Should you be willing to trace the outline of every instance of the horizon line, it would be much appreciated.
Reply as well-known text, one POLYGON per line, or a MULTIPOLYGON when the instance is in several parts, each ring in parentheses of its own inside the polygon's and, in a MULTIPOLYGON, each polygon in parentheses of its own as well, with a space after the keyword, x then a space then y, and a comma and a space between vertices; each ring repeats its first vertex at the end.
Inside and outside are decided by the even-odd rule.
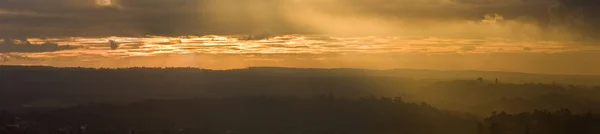
POLYGON ((190 67, 178 66, 167 66, 163 67, 149 66, 142 66, 120 67, 96 67, 74 66, 61 66, 39 65, 11 65, 7 64, 7 65, 0 64, 0 68, 5 67, 37 67, 60 68, 72 68, 95 69, 127 69, 138 68, 161 69, 196 69, 200 70, 223 71, 241 70, 254 69, 258 69, 262 68, 266 69, 270 68, 275 69, 304 69, 327 70, 345 70, 343 69, 352 70, 357 70, 380 71, 388 71, 401 70, 424 71, 428 71, 451 72, 460 72, 469 71, 476 72, 499 73, 509 73, 531 75, 549 75, 572 76, 600 76, 600 75, 596 74, 568 74, 558 73, 554 74, 550 73, 533 73, 527 72, 509 71, 487 70, 466 70, 438 69, 400 68, 379 69, 361 68, 353 68, 335 67, 331 68, 325 67, 296 67, 274 66, 252 66, 236 68, 222 69, 217 69, 197 67, 188 66, 190 67))

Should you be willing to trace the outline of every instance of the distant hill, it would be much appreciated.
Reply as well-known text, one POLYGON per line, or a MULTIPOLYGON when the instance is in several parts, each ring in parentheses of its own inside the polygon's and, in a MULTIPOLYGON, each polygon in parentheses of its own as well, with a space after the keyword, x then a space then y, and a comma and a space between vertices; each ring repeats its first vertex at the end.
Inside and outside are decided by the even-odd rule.
POLYGON ((22 119, 11 120, 9 115, 8 121, 3 121, 0 113, 0 133, 2 133, 3 122, 20 125, 3 132, 40 133, 58 132, 63 133, 87 133, 94 134, 117 133, 158 133, 191 134, 207 133, 212 134, 230 134, 234 133, 245 134, 356 134, 383 133, 438 134, 477 134, 478 119, 468 114, 440 110, 426 104, 406 103, 398 99, 384 98, 340 99, 330 96, 317 96, 313 98, 274 97, 264 96, 254 96, 252 97, 239 97, 215 99, 198 98, 194 99, 152 100, 142 101, 124 105, 98 104, 88 104, 67 108, 19 115, 22 119))
MULTIPOLYGON (((279 76, 283 75, 290 76, 390 76, 415 79, 428 80, 455 80, 459 79, 472 80, 481 77, 487 80, 493 80, 498 79, 502 82, 517 83, 558 83, 580 85, 600 85, 600 75, 570 75, 548 74, 539 74, 515 72, 483 71, 469 70, 438 70, 416 69, 401 69, 379 70, 362 69, 342 68, 333 68, 329 69, 317 68, 296 68, 274 67, 251 67, 242 69, 220 70, 213 70, 194 68, 155 68, 134 67, 130 68, 117 68, 114 70, 141 71, 149 71, 158 69, 162 69, 170 71, 185 71, 191 73, 214 72, 253 74, 259 74, 273 76, 279 76)), ((99 69, 89 68, 62 68, 46 66, 18 66, 0 65, 0 71, 39 70, 105 70, 111 68, 103 68, 99 69)))
POLYGON ((515 101, 497 101, 506 98, 520 98, 526 100, 536 101, 542 96, 553 94, 568 96, 581 100, 588 100, 593 102, 581 101, 571 101, 572 99, 559 99, 561 105, 554 105, 547 108, 555 108, 559 106, 573 106, 579 111, 588 110, 587 106, 600 100, 600 86, 592 87, 600 80, 600 76, 588 75, 553 75, 500 72, 474 71, 449 71, 404 69, 382 70, 350 69, 321 69, 299 68, 253 67, 244 69, 222 70, 212 70, 193 68, 123 68, 119 69, 101 68, 61 68, 42 66, 0 66, 0 109, 20 109, 66 107, 89 102, 124 103, 148 99, 165 99, 201 97, 212 98, 239 96, 267 95, 274 96, 289 96, 305 98, 323 94, 333 93, 340 97, 347 98, 352 98, 376 96, 395 97, 400 96, 411 102, 426 102, 441 108, 461 111, 481 113, 485 114, 497 110, 511 110, 515 112, 531 109, 536 103, 512 103, 515 101), (579 105, 578 102, 585 102, 585 105, 579 105), (476 79, 483 76, 482 80, 476 79))
POLYGON ((402 69, 380 70, 359 69, 343 68, 322 69, 312 68, 292 68, 270 67, 251 67, 246 69, 237 69, 235 70, 245 72, 264 73, 274 75, 313 75, 359 75, 382 76, 390 76, 416 79, 445 80, 455 80, 460 79, 473 80, 479 77, 483 77, 484 79, 492 81, 493 80, 498 79, 502 82, 517 83, 553 83, 553 82, 566 84, 585 85, 600 85, 600 75, 567 75, 545 74, 538 74, 515 72, 482 71, 470 70, 437 70, 415 69, 402 69))

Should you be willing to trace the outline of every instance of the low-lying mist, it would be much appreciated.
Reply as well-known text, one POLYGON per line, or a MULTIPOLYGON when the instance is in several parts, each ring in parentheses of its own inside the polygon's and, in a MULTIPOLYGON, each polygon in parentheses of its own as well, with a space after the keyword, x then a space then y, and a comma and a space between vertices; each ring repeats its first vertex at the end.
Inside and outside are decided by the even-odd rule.
POLYGON ((599 76, 555 75, 545 75, 499 72, 455 71, 409 70, 315 69, 273 68, 254 68, 216 71, 191 68, 143 68, 109 69, 34 67, 4 66, 0 68, 1 108, 21 110, 45 108, 67 107, 91 102, 108 103, 126 103, 149 99, 204 98, 216 98, 242 96, 274 96, 308 98, 325 94, 332 94, 340 98, 381 97, 399 97, 408 102, 425 102, 439 108, 474 113, 486 116, 496 111, 503 111, 511 113, 523 112, 539 109, 558 110, 566 107, 576 113, 598 112, 597 106, 600 102, 597 95, 600 91, 597 81, 599 76))

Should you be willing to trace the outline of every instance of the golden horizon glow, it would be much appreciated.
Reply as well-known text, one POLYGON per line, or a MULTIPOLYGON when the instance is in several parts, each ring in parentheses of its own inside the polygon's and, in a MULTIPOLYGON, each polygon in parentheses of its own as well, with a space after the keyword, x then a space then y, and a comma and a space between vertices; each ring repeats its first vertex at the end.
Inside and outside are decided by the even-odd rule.
POLYGON ((71 45, 74 49, 51 52, 23 53, 0 53, 0 57, 7 60, 1 64, 100 67, 123 67, 140 66, 163 67, 196 67, 214 69, 223 69, 242 68, 252 66, 278 66, 282 67, 335 68, 339 67, 352 68, 384 69, 397 68, 452 69, 506 71, 548 73, 577 74, 600 74, 598 70, 593 68, 600 67, 600 64, 585 62, 600 55, 592 52, 600 52, 600 46, 588 45, 582 42, 560 41, 521 40, 501 38, 463 38, 412 36, 362 36, 348 37, 313 35, 285 35, 257 40, 246 40, 240 36, 228 36, 211 35, 207 36, 193 36, 171 37, 156 36, 136 37, 113 37, 91 38, 78 37, 41 39, 37 38, 27 39, 33 44, 41 44, 45 42, 53 42, 63 45, 71 45), (115 51, 109 47, 108 40, 115 40, 120 46, 115 51), (586 64, 586 66, 570 66, 576 64, 586 64))
POLYGON ((265 54, 273 53, 290 54, 301 54, 305 53, 310 54, 355 52, 364 53, 388 53, 407 52, 428 53, 432 54, 441 53, 455 53, 459 54, 470 53, 562 53, 567 52, 600 50, 600 46, 591 46, 581 42, 565 41, 544 41, 518 40, 499 38, 485 38, 479 39, 435 37, 403 36, 377 36, 355 37, 341 37, 306 35, 285 35, 257 40, 246 40, 239 36, 221 36, 212 35, 208 36, 193 36, 171 37, 156 36, 138 37, 116 37, 90 38, 78 37, 41 39, 37 38, 30 38, 27 40, 33 44, 41 44, 45 42, 54 42, 63 45, 68 45, 79 47, 79 49, 61 51, 64 52, 85 51, 113 51, 111 52, 162 51, 201 53, 244 54, 260 53, 265 54), (109 50, 108 40, 114 40, 120 44, 120 50, 109 50))

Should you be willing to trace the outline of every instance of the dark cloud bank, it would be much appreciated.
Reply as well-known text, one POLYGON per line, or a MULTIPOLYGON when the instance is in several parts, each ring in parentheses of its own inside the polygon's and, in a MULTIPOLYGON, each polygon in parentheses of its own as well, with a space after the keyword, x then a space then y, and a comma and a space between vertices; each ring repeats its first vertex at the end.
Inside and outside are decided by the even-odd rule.
MULTIPOLYGON (((26 40, 28 39, 22 39, 4 38, 0 44, 0 54, 5 53, 18 52, 25 53, 46 52, 51 52, 65 50, 74 49, 75 47, 68 45, 61 45, 54 43, 48 42, 41 44, 33 44, 26 40)), ((5 59, 7 58, 3 58, 1 59, 5 59)))
POLYGON ((507 19, 531 21, 542 30, 567 32, 575 35, 583 39, 598 37, 600 28, 600 7, 600 2, 595 0, 418 0, 307 0, 300 3, 293 0, 112 0, 112 5, 98 5, 95 0, 0 0, 0 36, 125 36, 158 35, 173 36, 184 35, 227 34, 243 34, 258 33, 263 34, 320 33, 319 28, 297 20, 315 20, 319 22, 323 18, 308 18, 293 13, 294 7, 325 13, 330 16, 338 16, 344 18, 360 18, 366 16, 380 19, 413 24, 418 27, 419 22, 427 20, 442 22, 456 20, 481 20, 483 15, 498 13, 507 19))

